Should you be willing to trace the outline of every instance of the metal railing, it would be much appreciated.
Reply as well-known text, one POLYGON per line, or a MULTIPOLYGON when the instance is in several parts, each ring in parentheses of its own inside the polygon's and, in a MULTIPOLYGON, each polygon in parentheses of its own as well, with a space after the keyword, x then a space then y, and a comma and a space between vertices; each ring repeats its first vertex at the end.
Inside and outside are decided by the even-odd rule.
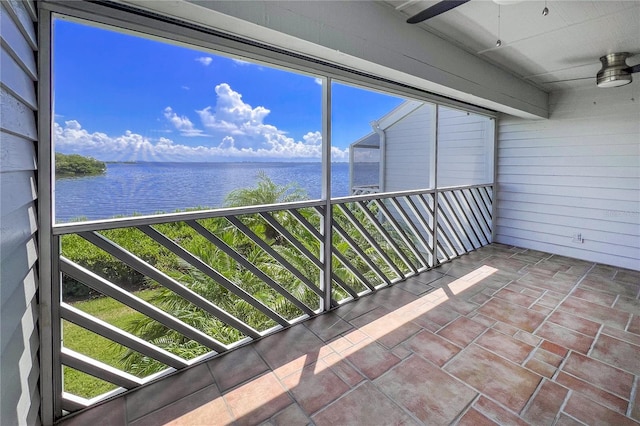
POLYGON ((491 242, 492 185, 480 185, 435 190, 359 195, 331 200, 330 215, 325 201, 309 201, 276 205, 189 212, 56 225, 53 232, 60 254, 55 260, 62 293, 81 288, 107 299, 130 319, 126 324, 111 316, 86 312, 82 305, 64 296, 57 311, 63 331, 57 354, 56 374, 82 374, 103 385, 99 394, 73 395, 61 379, 58 406, 67 411, 75 411, 120 392, 137 387, 164 374, 214 356, 402 280, 491 242), (66 332, 95 333, 120 351, 123 362, 118 363, 74 350, 75 344, 66 332), (324 254, 327 245, 331 247, 329 260, 324 254), (323 226, 325 219, 330 221, 331 228, 323 226), (323 229, 332 229, 328 236, 323 229))

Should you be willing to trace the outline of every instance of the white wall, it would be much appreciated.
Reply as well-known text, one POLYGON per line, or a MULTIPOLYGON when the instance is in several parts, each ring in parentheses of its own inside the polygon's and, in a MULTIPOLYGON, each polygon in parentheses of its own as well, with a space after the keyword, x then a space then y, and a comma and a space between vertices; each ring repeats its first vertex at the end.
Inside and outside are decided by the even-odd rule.
POLYGON ((493 120, 487 117, 445 107, 439 107, 438 118, 438 187, 444 187, 492 183, 494 178, 494 169, 493 165, 494 157, 493 151, 495 127, 493 120))
POLYGON ((634 83, 618 88, 607 89, 591 88, 551 93, 550 99, 550 120, 530 121, 505 116, 499 121, 497 241, 603 263, 640 270, 640 76, 636 75, 634 83), (580 233, 585 243, 572 242, 572 235, 580 233))
POLYGON ((433 157, 435 105, 425 104, 407 115, 385 130, 385 160, 384 183, 383 187, 386 192, 405 190, 423 189, 432 188, 430 167, 433 157))
POLYGON ((2 66, 0 77, 0 202, 0 295, 1 356, 0 375, 1 408, 0 425, 39 424, 39 371, 37 354, 39 345, 37 328, 38 310, 36 294, 38 287, 36 268, 37 255, 36 232, 37 228, 36 211, 36 123, 35 116, 36 104, 35 80, 37 72, 34 50, 36 43, 34 21, 36 16, 33 3, 11 0, 1 4, 0 35, 2 39, 0 62, 2 66))

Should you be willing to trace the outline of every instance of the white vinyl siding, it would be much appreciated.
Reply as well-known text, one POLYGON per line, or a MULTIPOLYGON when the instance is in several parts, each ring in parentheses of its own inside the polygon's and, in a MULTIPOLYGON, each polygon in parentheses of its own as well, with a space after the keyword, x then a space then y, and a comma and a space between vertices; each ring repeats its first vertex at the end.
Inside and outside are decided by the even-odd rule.
POLYGON ((36 171, 36 111, 37 106, 35 85, 36 73, 36 61, 35 57, 36 39, 34 22, 36 15, 33 2, 13 0, 1 3, 0 23, 2 73, 0 77, 0 192, 3 198, 0 207, 0 249, 1 353, 0 380, 2 384, 0 425, 39 424, 39 415, 38 316, 37 294, 38 280, 36 269, 37 256, 36 171))
POLYGON ((434 104, 425 104, 407 115, 385 130, 385 152, 384 191, 388 192, 393 191, 431 188, 431 170, 434 123, 434 104))
POLYGON ((443 187, 493 183, 493 163, 494 121, 486 117, 460 110, 443 107, 439 107, 438 114, 438 186, 443 187))
POLYGON ((550 120, 533 121, 504 116, 499 121, 498 166, 498 202, 496 236, 497 241, 627 268, 640 270, 640 80, 620 88, 606 89, 592 88, 552 93, 550 99, 550 120), (574 234, 580 234, 584 242, 573 241, 574 234))

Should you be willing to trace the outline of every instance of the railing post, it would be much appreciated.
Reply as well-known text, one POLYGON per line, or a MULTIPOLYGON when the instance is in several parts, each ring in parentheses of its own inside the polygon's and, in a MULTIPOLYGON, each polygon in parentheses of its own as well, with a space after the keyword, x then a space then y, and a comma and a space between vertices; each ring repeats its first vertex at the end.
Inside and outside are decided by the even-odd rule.
POLYGON ((436 123, 434 130, 434 144, 432 152, 433 152, 433 176, 432 174, 434 191, 433 196, 433 230, 432 245, 433 243, 432 252, 432 267, 437 267, 439 262, 438 257, 438 198, 439 194, 438 185, 438 133, 439 105, 436 105, 434 109, 434 123, 436 123))
POLYGON ((322 134, 323 138, 322 163, 322 198, 324 201, 324 213, 322 217, 321 224, 323 239, 321 247, 320 259, 323 265, 323 269, 320 275, 321 284, 324 292, 324 298, 321 304, 321 310, 326 311, 330 309, 332 297, 331 293, 332 281, 332 220, 331 187, 331 88, 332 78, 324 78, 322 90, 322 105, 323 117, 322 134))

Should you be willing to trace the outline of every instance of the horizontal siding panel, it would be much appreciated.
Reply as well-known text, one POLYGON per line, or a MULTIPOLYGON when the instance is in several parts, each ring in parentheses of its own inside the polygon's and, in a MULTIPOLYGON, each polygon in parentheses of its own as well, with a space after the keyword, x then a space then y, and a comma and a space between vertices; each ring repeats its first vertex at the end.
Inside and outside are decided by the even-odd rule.
POLYGON ((509 135, 505 135, 505 139, 501 141, 504 148, 527 148, 533 145, 537 147, 579 146, 591 146, 608 145, 612 143, 619 145, 628 144, 632 145, 638 141, 635 138, 636 133, 633 128, 638 126, 628 125, 629 129, 621 129, 613 130, 608 133, 596 133, 580 134, 583 132, 573 132, 563 136, 553 135, 553 137, 544 137, 542 134, 538 137, 535 136, 535 132, 531 132, 529 137, 520 137, 511 139, 507 139, 509 135), (605 138, 609 136, 616 138, 610 141, 605 138))
POLYGON ((571 214, 577 217, 604 218, 608 220, 626 222, 633 222, 638 220, 634 216, 640 215, 639 211, 633 209, 638 209, 638 203, 632 200, 604 200, 600 198, 588 198, 576 196, 557 196, 549 195, 529 194, 518 192, 511 192, 502 190, 499 194, 498 201, 503 208, 516 208, 513 206, 522 206, 523 209, 531 211, 543 211, 540 209, 553 209, 560 214, 570 215, 566 208, 574 210, 571 214))
POLYGON ((565 157, 501 157, 498 162, 499 166, 535 166, 590 167, 598 166, 606 168, 615 167, 640 167, 640 159, 632 156, 609 155, 611 156, 600 156, 596 157, 590 156, 576 156, 571 158, 565 157))
POLYGON ((16 0, 7 0, 8 9, 7 10, 17 25, 23 37, 30 45, 32 50, 37 50, 37 39, 33 22, 33 19, 24 1, 16 0))
POLYGON ((506 175, 538 175, 541 173, 548 176, 554 176, 591 177, 597 177, 608 178, 612 177, 627 178, 633 178, 638 179, 640 176, 640 167, 635 166, 629 167, 615 166, 605 167, 593 167, 587 168, 583 167, 567 166, 558 167, 550 166, 542 166, 532 165, 530 166, 522 165, 516 166, 501 166, 501 172, 506 175))
POLYGON ((35 171, 37 166, 36 161, 35 142, 4 132, 0 132, 0 173, 6 172, 23 171, 35 171))
POLYGON ((12 95, 3 88, 0 88, 0 128, 8 132, 33 140, 37 140, 37 135, 35 115, 33 110, 12 95))
POLYGON ((11 93, 23 102, 35 110, 37 107, 35 88, 34 82, 15 61, 8 53, 3 46, 0 50, 0 63, 2 63, 2 85, 11 93))
POLYGON ((640 247, 640 234, 638 225, 633 223, 627 223, 577 217, 566 216, 553 213, 539 213, 522 210, 509 209, 501 207, 499 210, 501 220, 503 225, 510 223, 521 222, 529 224, 539 224, 541 232, 547 229, 552 229, 559 232, 567 232, 566 230, 573 229, 583 234, 583 238, 597 241, 606 242, 608 236, 619 244, 631 247, 640 247))
POLYGON ((498 233, 496 236, 496 242, 509 245, 524 247, 535 250, 558 254, 565 256, 581 259, 589 261, 631 269, 638 269, 638 264, 637 257, 632 256, 625 256, 610 252, 602 252, 594 250, 587 250, 582 248, 567 246, 561 243, 556 243, 550 240, 540 241, 539 235, 531 235, 529 239, 527 235, 523 235, 515 229, 516 236, 504 233, 505 229, 498 228, 498 233))
POLYGON ((36 179, 35 174, 31 171, 20 171, 18 172, 3 173, 0 179, 0 193, 2 193, 2 202, 0 206, 0 214, 3 218, 15 211, 34 202, 37 198, 36 179))
POLYGON ((559 196, 573 197, 578 196, 585 198, 589 198, 603 200, 636 200, 637 190, 631 189, 609 188, 578 188, 566 186, 541 185, 531 184, 512 183, 506 180, 499 183, 499 191, 519 192, 525 194, 533 194, 559 196))
MULTIPOLYGON (((22 285, 21 283, 24 277, 28 275, 32 269, 36 268, 37 254, 37 243, 34 235, 22 246, 20 250, 16 250, 4 257, 0 263, 0 278, 2 282, 2 293, 10 294, 14 292, 18 286, 22 285)), ((4 307, 4 299, 2 304, 4 307)))
POLYGON ((35 56, 32 48, 22 35, 18 27, 12 18, 5 6, 5 2, 0 2, 1 13, 0 14, 0 28, 2 28, 0 35, 4 46, 7 46, 8 53, 12 55, 18 64, 20 64, 30 76, 33 80, 37 78, 37 68, 35 56))
POLYGON ((548 146, 523 148, 504 148, 500 147, 498 151, 500 157, 573 157, 590 156, 588 157, 613 155, 616 156, 624 155, 629 156, 636 156, 640 151, 637 145, 633 144, 619 144, 611 142, 588 147, 584 149, 576 149, 580 145, 558 146, 548 146))
POLYGON ((37 228, 37 217, 35 205, 30 204, 14 211, 7 215, 2 217, 2 222, 0 226, 1 247, 0 248, 0 261, 15 251, 24 249, 24 246, 36 232, 37 228))
POLYGON ((612 177, 605 179, 598 177, 591 177, 553 176, 539 175, 535 176, 529 175, 518 175, 500 174, 498 178, 498 183, 507 182, 517 184, 537 184, 548 185, 567 186, 577 188, 607 188, 636 189, 640 188, 640 183, 638 179, 630 178, 616 178, 612 177))
POLYGON ((500 123, 500 141, 505 142, 513 140, 540 140, 542 144, 548 139, 557 139, 612 135, 635 134, 638 130, 638 123, 625 114, 624 116, 610 117, 606 123, 589 118, 584 118, 568 120, 564 120, 563 127, 556 123, 552 124, 541 124, 535 121, 520 123, 506 122, 508 123, 500 123))

